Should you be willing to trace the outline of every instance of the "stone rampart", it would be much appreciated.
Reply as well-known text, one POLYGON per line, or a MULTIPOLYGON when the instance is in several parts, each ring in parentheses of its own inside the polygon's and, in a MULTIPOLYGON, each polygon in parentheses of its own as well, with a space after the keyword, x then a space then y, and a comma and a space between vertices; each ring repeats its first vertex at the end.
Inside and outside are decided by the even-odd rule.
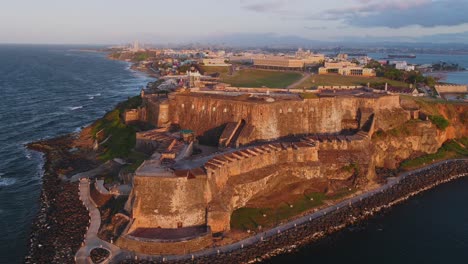
POLYGON ((436 85, 435 88, 436 90, 439 94, 444 93, 468 93, 468 86, 466 85, 436 85))
POLYGON ((174 95, 169 103, 169 119, 171 123, 178 124, 184 129, 192 129, 197 136, 208 139, 219 138, 226 124, 242 120, 253 128, 248 138, 252 141, 263 140, 271 140, 291 135, 296 135, 322 133, 338 133, 348 128, 348 124, 342 120, 358 120, 358 109, 363 108, 370 108, 377 112, 387 110, 401 109, 398 96, 362 97, 356 96, 322 97, 314 99, 278 100, 274 102, 267 102, 263 100, 247 99, 241 100, 231 96, 202 95, 195 93, 180 93, 174 95))
POLYGON ((169 177, 147 176, 147 177, 136 175, 133 182, 133 189, 131 197, 133 204, 133 209, 132 213, 135 220, 131 228, 130 232, 139 227, 150 228, 177 228, 179 227, 204 225, 206 222, 206 215, 207 193, 206 178, 200 177, 189 179, 186 177, 169 177))

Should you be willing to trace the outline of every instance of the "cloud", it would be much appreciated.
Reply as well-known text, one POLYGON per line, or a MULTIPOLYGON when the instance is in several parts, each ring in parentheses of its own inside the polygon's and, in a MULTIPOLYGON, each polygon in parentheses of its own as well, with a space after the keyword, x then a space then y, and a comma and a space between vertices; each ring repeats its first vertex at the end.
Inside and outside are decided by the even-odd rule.
POLYGON ((282 15, 292 15, 297 13, 293 8, 295 7, 294 3, 298 3, 302 1, 298 0, 240 0, 241 8, 250 11, 261 13, 270 13, 282 15))
POLYGON ((358 4, 351 7, 328 10, 324 14, 324 18, 328 20, 340 20, 349 25, 361 27, 381 27, 400 28, 413 25, 419 25, 423 27, 448 26, 453 26, 468 23, 468 17, 466 14, 468 11, 468 1, 464 0, 441 0, 437 1, 425 0, 395 0, 391 1, 387 0, 357 0, 358 4))
POLYGON ((304 26, 305 29, 312 30, 325 30, 328 28, 325 26, 304 26))

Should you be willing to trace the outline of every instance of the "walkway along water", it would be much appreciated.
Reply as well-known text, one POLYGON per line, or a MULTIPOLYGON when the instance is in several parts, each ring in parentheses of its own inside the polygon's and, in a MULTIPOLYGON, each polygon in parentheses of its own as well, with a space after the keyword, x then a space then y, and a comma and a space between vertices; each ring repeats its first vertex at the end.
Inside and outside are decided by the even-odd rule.
POLYGON ((97 235, 100 227, 101 217, 100 213, 90 196, 90 180, 86 178, 81 178, 79 185, 79 191, 80 199, 89 212, 90 218, 90 225, 85 236, 84 242, 82 247, 78 251, 75 256, 76 263, 92 264, 93 263, 90 257, 90 253, 92 249, 97 248, 102 248, 107 249, 110 253, 108 259, 100 263, 108 263, 112 258, 120 253, 120 248, 114 245, 100 239, 97 235))
POLYGON ((89 182, 86 178, 80 182, 80 196, 90 212, 91 220, 91 225, 86 235, 85 246, 80 249, 77 254, 77 263, 91 263, 89 262, 79 262, 88 257, 91 249, 102 246, 111 252, 108 263, 132 263, 140 261, 189 263, 196 262, 210 263, 243 262, 255 262, 272 256, 290 251, 298 246, 312 241, 343 228, 359 220, 364 219, 383 209, 405 200, 412 196, 446 182, 468 175, 468 159, 458 159, 456 160, 442 161, 414 171, 404 173, 395 178, 389 179, 387 183, 376 189, 351 198, 319 211, 304 216, 280 226, 232 244, 183 255, 157 256, 146 255, 120 250, 115 246, 99 239, 97 235, 100 218, 99 212, 89 197, 89 182))

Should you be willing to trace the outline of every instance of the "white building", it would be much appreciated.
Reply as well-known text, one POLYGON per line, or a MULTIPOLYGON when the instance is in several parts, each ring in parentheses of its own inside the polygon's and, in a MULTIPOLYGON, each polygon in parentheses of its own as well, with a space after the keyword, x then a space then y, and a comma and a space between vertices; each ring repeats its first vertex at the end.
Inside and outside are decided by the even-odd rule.
POLYGON ((415 70, 415 66, 413 65, 407 65, 409 64, 405 61, 393 61, 389 64, 395 65, 395 68, 399 70, 409 71, 413 71, 415 70))

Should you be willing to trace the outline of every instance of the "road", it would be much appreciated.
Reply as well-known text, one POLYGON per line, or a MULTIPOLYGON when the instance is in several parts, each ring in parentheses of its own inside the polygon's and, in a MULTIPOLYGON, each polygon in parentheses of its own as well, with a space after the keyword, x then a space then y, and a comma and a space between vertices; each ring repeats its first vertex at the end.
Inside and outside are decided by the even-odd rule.
POLYGON ((90 180, 86 178, 81 178, 79 185, 79 191, 80 199, 89 212, 90 218, 90 225, 85 236, 84 242, 83 246, 79 249, 75 255, 75 259, 76 263, 81 264, 91 264, 93 263, 90 258, 90 253, 92 249, 97 248, 104 248, 108 250, 110 254, 107 260, 100 263, 109 263, 109 260, 121 253, 121 249, 116 246, 100 239, 97 235, 100 227, 101 217, 100 213, 96 206, 90 197, 90 180))
POLYGON ((287 89, 301 89, 305 87, 299 87, 299 85, 306 81, 311 75, 310 73, 304 73, 302 78, 299 80, 288 86, 287 89))

